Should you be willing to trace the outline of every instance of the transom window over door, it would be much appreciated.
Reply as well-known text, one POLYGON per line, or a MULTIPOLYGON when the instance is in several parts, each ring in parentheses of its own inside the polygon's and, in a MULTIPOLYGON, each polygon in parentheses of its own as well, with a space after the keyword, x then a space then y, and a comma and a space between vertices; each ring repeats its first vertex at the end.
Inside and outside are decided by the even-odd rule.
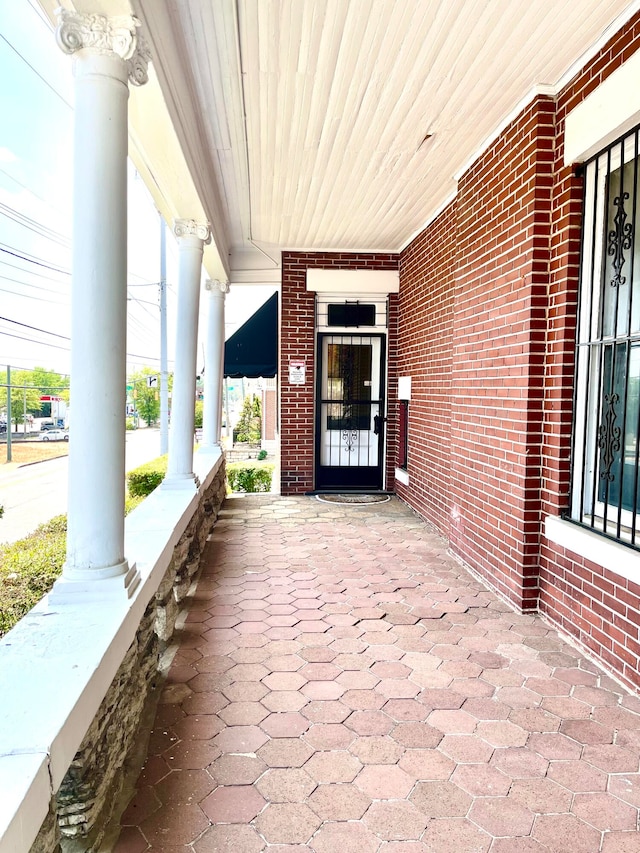
POLYGON ((639 469, 640 435, 640 236, 637 225, 640 208, 639 188, 640 154, 639 128, 604 150, 585 165, 585 184, 577 358, 572 478, 571 519, 606 536, 640 549, 640 484, 639 469))

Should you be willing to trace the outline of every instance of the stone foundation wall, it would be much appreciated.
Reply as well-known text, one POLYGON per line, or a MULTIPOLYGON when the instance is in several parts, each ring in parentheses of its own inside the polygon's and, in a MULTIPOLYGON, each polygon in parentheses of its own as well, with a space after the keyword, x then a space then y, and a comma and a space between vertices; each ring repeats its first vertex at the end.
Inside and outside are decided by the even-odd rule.
POLYGON ((104 833, 125 780, 125 761, 135 748, 140 721, 143 717, 148 698, 153 694, 157 679, 160 654, 172 637, 181 603, 187 594, 199 567, 199 559, 225 496, 225 467, 223 463, 203 497, 186 530, 177 544, 163 581, 149 604, 135 637, 67 773, 52 805, 52 809, 31 849, 31 853, 95 853, 99 850, 104 833))

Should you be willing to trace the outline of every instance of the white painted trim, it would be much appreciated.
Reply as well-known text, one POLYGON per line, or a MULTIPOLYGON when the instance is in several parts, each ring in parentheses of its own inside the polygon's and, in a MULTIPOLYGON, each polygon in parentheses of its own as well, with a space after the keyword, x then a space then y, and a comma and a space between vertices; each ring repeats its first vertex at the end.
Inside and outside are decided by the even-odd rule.
POLYGON ((280 266, 276 268, 262 269, 232 269, 229 275, 229 280, 231 285, 260 284, 274 284, 279 285, 282 277, 282 270, 280 266))
POLYGON ((604 81, 567 115, 565 125, 564 160, 565 165, 587 160, 640 122, 640 87, 638 83, 640 76, 640 51, 638 51, 604 81))
POLYGON ((434 221, 438 218, 441 214, 457 196, 457 184, 455 189, 435 210, 429 217, 427 221, 416 231, 412 235, 399 249, 399 254, 403 251, 434 221))
POLYGON ((408 486, 410 481, 409 475, 407 471, 403 469, 395 467, 395 479, 404 485, 408 486))
POLYGON ((52 606, 47 596, 0 641, 0 683, 13 688, 5 690, 0 708, 0 790, 4 791, 0 809, 0 852, 28 853, 48 812, 52 795, 57 791, 137 631, 149 601, 159 588, 173 555, 174 548, 187 527, 204 491, 210 486, 223 460, 219 450, 195 455, 194 469, 202 484, 199 493, 182 490, 156 490, 125 521, 125 549, 140 569, 141 581, 132 598, 108 602, 84 599, 81 594, 69 604, 52 606))
POLYGON ((307 268, 306 287, 307 291, 326 293, 369 294, 386 294, 399 292, 399 270, 330 269, 320 268, 307 268))
POLYGON ((398 388, 397 397, 399 400, 410 401, 411 399, 411 376, 403 376, 398 378, 398 388))
POLYGON ((577 555, 601 566, 605 569, 619 576, 637 583, 640 582, 640 555, 626 546, 613 542, 598 534, 585 529, 555 516, 546 516, 544 523, 544 535, 552 542, 572 552, 577 555))
POLYGON ((557 82, 554 87, 557 94, 563 89, 577 76, 605 45, 640 9, 640 0, 633 0, 625 9, 604 31, 598 40, 585 51, 567 70, 557 82))
POLYGON ((536 85, 529 92, 497 126, 494 130, 484 141, 473 155, 465 164, 453 177, 458 182, 461 178, 499 137, 533 101, 536 97, 544 95, 551 97, 556 97, 558 91, 557 87, 549 85, 536 85))

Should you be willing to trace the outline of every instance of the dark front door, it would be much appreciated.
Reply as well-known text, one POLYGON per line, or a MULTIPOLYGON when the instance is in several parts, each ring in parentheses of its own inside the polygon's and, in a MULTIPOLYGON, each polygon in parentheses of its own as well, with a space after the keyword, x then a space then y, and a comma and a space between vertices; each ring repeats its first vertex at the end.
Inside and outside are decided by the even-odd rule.
POLYGON ((385 335, 373 335, 319 334, 318 343, 319 363, 316 412, 316 489, 381 489, 383 485, 384 432, 385 335))

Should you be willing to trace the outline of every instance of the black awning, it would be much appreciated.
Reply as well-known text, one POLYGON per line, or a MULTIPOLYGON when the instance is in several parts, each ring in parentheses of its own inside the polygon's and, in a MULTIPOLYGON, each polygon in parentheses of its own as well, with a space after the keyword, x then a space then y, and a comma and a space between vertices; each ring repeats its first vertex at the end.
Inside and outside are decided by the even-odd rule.
POLYGON ((260 377, 269 378, 277 376, 278 346, 278 294, 274 293, 225 343, 224 362, 224 376, 234 378, 256 378, 260 377))

